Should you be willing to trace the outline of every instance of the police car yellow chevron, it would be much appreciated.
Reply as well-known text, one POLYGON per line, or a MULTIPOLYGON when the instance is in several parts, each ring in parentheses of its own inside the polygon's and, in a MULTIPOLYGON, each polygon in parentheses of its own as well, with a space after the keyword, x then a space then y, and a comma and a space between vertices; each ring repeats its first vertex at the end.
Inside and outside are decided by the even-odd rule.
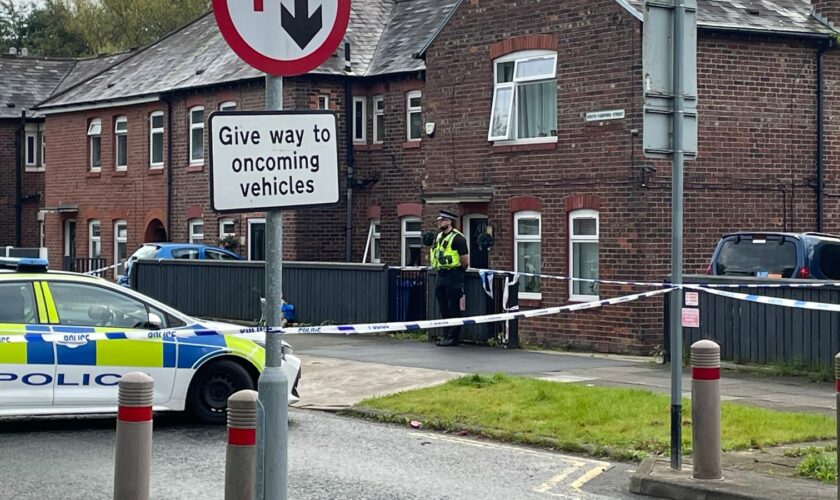
MULTIPOLYGON (((207 330, 235 332, 239 326, 196 319, 137 292, 96 277, 64 272, 47 271, 47 262, 40 259, 0 259, 0 416, 116 412, 118 381, 123 374, 134 371, 146 372, 154 378, 154 406, 156 410, 188 410, 203 422, 224 423, 227 397, 240 389, 254 389, 265 359, 263 334, 237 335, 207 334, 207 330), (206 334, 189 336, 165 334, 173 330, 202 332, 206 334), (142 339, 134 339, 129 332, 153 331, 142 339)), ((284 368, 290 382, 289 402, 298 400, 297 386, 300 378, 300 360, 291 353, 291 347, 284 342, 284 368)))

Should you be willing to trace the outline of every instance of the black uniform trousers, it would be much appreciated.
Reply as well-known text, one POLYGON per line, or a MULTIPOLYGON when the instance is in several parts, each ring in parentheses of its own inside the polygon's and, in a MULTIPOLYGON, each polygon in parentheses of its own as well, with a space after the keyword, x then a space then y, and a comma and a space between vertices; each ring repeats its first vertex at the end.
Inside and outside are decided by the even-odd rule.
MULTIPOLYGON (((435 294, 441 313, 442 318, 446 319, 460 317, 461 313, 460 306, 460 302, 461 298, 464 294, 464 271, 459 268, 447 270, 439 270, 435 294)), ((445 338, 458 342, 461 331, 461 325, 448 327, 444 329, 445 338)))

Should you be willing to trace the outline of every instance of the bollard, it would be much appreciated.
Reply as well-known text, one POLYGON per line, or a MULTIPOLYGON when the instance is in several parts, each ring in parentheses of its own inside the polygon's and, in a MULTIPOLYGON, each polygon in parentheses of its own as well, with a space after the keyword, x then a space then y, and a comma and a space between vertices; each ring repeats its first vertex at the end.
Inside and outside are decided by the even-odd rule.
POLYGON ((118 410, 116 432, 116 440, 114 494, 114 500, 149 500, 152 441, 152 410, 154 390, 154 380, 148 375, 138 372, 125 374, 119 381, 118 410))
POLYGON ((714 341, 702 340, 691 345, 692 387, 692 430, 693 452, 693 477, 697 479, 722 479, 721 462, 720 415, 720 348, 714 341))
POLYGON ((228 397, 228 413, 227 417, 228 441, 226 456, 225 481, 225 500, 253 500, 255 494, 256 472, 256 439, 257 405, 258 392, 251 390, 242 390, 228 397))
MULTIPOLYGON (((840 352, 835 357, 836 398, 836 407, 837 437, 840 441, 840 352)), ((837 452, 836 450, 838 464, 837 486, 837 499, 840 500, 840 442, 838 442, 837 452)))

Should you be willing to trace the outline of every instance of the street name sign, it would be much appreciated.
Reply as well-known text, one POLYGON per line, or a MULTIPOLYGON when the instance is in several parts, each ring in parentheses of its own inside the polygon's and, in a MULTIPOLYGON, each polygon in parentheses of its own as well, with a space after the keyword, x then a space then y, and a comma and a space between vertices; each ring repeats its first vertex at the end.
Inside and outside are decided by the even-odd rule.
POLYGON ((212 113, 209 118, 211 203, 217 212, 243 212, 269 210, 290 207, 296 208, 334 204, 339 201, 339 174, 337 120, 334 113, 327 111, 264 111, 258 112, 233 111, 212 113))
POLYGON ((350 0, 213 0, 213 10, 219 30, 233 51, 246 63, 259 70, 275 76, 294 76, 306 73, 318 67, 334 53, 341 42, 349 23, 350 13, 350 0))

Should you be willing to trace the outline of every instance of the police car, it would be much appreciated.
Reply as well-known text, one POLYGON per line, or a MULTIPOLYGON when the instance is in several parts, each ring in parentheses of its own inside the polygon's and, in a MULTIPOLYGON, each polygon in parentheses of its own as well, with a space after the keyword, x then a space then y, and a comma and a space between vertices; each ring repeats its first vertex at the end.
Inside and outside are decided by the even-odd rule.
MULTIPOLYGON (((265 361, 264 334, 208 334, 207 330, 238 332, 239 326, 196 319, 141 294, 96 277, 66 272, 47 271, 47 262, 42 259, 0 259, 0 415, 36 415, 116 412, 118 380, 124 374, 135 371, 145 372, 154 378, 154 410, 188 410, 204 423, 225 423, 227 398, 237 390, 254 388, 265 361), (192 337, 190 331, 203 334, 192 337)), ((300 377, 300 360, 292 354, 290 346, 284 342, 284 368, 289 380, 289 403, 298 401, 297 385, 300 377)))

